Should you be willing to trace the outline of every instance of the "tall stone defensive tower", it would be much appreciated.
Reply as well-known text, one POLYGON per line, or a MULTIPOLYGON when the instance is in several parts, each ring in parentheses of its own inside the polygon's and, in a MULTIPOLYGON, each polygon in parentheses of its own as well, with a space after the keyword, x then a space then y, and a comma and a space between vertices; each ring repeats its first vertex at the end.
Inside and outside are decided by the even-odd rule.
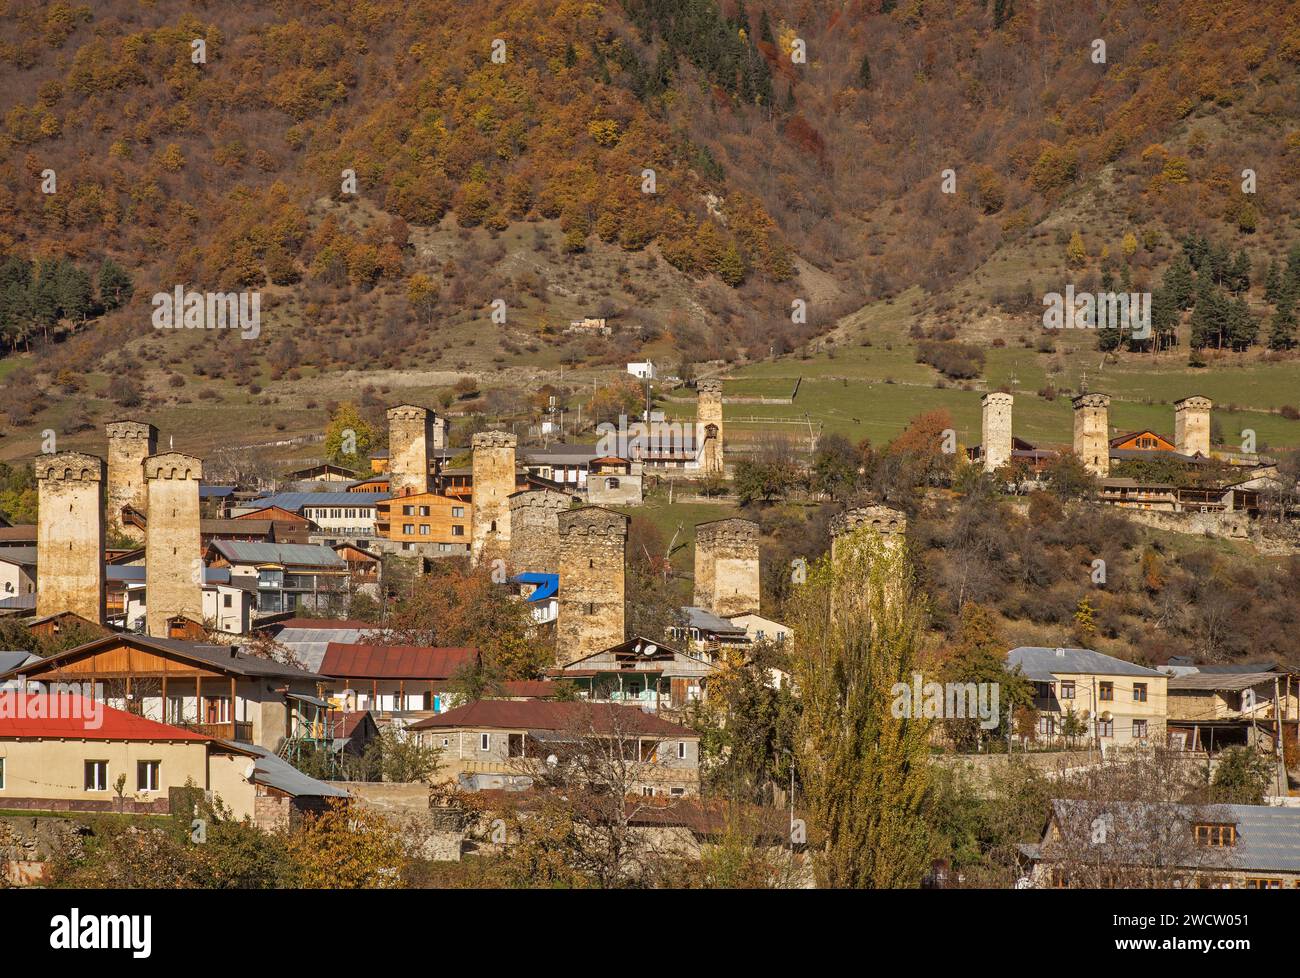
POLYGON ((1073 449, 1088 471, 1099 478, 1106 478, 1109 473, 1109 428, 1108 419, 1109 395, 1098 393, 1085 393, 1073 398, 1073 449))
POLYGON ((558 515, 560 577, 557 628, 557 660, 563 664, 619 644, 625 640, 625 554, 629 517, 600 507, 584 507, 558 515))
POLYGON ((904 546, 907 523, 905 512, 882 505, 874 505, 846 510, 833 517, 830 524, 832 560, 837 556, 846 537, 862 526, 869 526, 881 535, 887 548, 896 548, 904 546))
POLYGON ((157 452, 157 430, 153 425, 130 420, 121 420, 106 424, 108 443, 107 476, 107 525, 114 532, 140 543, 144 543, 144 535, 136 526, 122 523, 122 510, 124 506, 130 506, 143 514, 147 514, 147 495, 143 467, 144 459, 157 452))
POLYGON ((435 451, 444 451, 447 447, 447 419, 441 415, 433 414, 432 431, 433 435, 432 446, 435 451))
POLYGON ((69 610, 95 623, 103 623, 105 616, 105 556, 104 492, 105 464, 101 458, 76 451, 39 456, 34 465, 38 489, 37 560, 37 617, 69 610))
POLYGON ((430 450, 435 447, 434 429, 431 412, 426 408, 409 404, 403 404, 388 409, 386 414, 389 426, 389 468, 390 492, 395 496, 427 492, 429 488, 430 450))
POLYGON ((513 572, 555 573, 559 571, 559 538, 558 519, 560 515, 572 508, 572 498, 568 494, 550 489, 517 491, 508 497, 510 516, 509 564, 513 572))
POLYGON ((722 384, 719 380, 701 380, 697 386, 697 438, 703 439, 703 468, 705 473, 711 475, 721 475, 724 471, 724 456, 723 452, 724 438, 722 384))
POLYGON ((511 514, 509 498, 516 490, 515 475, 517 438, 512 432, 487 431, 475 434, 472 439, 472 503, 474 508, 471 544, 471 558, 475 564, 485 559, 504 558, 510 554, 511 534, 511 514))
POLYGON ((152 637, 167 637, 167 619, 180 614, 202 623, 202 595, 199 484, 202 477, 202 459, 178 452, 166 452, 145 458, 144 465, 148 496, 148 514, 146 541, 146 631, 152 637))
POLYGON ((1011 462, 1013 442, 1012 428, 1013 394, 997 391, 986 393, 982 399, 982 447, 984 472, 991 473, 1011 462))
POLYGON ((1200 454, 1205 457, 1209 457, 1211 445, 1211 411, 1214 403, 1208 398, 1201 395, 1192 395, 1175 402, 1175 442, 1177 452, 1188 455, 1200 454))
POLYGON ((760 611, 760 589, 759 524, 745 519, 725 519, 696 526, 694 604, 725 618, 760 611))

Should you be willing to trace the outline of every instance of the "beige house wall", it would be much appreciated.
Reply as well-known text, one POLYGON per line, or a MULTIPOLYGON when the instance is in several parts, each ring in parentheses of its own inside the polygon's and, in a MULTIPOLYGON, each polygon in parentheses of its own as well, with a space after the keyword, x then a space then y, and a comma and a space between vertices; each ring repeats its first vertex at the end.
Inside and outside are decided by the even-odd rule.
POLYGON ((1098 674, 1073 674, 1052 670, 1058 681, 1054 684, 1056 708, 1052 708, 1050 700, 1035 699, 1035 705, 1041 717, 1048 716, 1055 718, 1055 737, 1060 737, 1060 718, 1072 706, 1076 715, 1082 716, 1084 710, 1088 711, 1086 739, 1094 734, 1094 722, 1101 713, 1111 713, 1114 735, 1101 737, 1103 744, 1133 744, 1132 724, 1134 720, 1147 720, 1148 728, 1145 739, 1152 744, 1161 745, 1165 742, 1165 730, 1168 711, 1167 676, 1148 677, 1098 674), (1134 687, 1138 684, 1146 684, 1147 697, 1145 701, 1134 700, 1134 687), (1066 681, 1074 681, 1074 695, 1073 699, 1062 696, 1062 684, 1066 681), (1113 699, 1105 700, 1100 698, 1103 683, 1113 684, 1113 699))

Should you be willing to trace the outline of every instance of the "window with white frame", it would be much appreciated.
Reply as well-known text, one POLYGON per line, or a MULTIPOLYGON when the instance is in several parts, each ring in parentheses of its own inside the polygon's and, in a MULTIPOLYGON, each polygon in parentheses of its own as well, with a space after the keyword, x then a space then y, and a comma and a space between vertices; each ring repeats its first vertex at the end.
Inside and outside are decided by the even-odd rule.
POLYGON ((104 760, 86 760, 84 766, 84 787, 86 791, 108 791, 108 762, 104 760))
POLYGON ((150 761, 137 761, 137 791, 146 792, 156 792, 160 790, 160 761, 154 760, 150 761))
POLYGON ((491 735, 488 733, 480 733, 480 751, 490 751, 490 739, 491 735))

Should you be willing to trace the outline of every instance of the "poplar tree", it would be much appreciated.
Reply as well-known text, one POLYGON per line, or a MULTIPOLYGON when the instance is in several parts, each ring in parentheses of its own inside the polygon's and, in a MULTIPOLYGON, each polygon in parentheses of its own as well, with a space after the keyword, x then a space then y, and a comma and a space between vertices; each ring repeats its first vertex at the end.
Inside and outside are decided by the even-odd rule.
POLYGON ((795 597, 795 646, 792 665, 803 708, 797 750, 811 822, 809 829, 814 848, 814 872, 820 887, 914 887, 928 864, 929 831, 921 815, 929 783, 929 722, 912 709, 909 716, 894 717, 894 684, 912 684, 923 616, 909 556, 900 548, 887 546, 880 535, 866 526, 840 539, 836 556, 823 556, 795 597))

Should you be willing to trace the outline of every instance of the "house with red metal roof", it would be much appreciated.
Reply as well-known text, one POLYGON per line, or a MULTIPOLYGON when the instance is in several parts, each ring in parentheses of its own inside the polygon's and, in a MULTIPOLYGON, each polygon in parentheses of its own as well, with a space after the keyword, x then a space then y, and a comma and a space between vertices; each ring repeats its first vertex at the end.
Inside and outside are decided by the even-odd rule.
POLYGON ((330 641, 326 646, 318 671, 329 679, 324 688, 335 705, 346 711, 371 711, 379 723, 397 721, 402 724, 444 711, 452 705, 448 699, 456 672, 478 665, 480 656, 476 648, 418 646, 392 646, 330 641))
POLYGON ((612 704, 571 701, 483 699, 413 723, 407 730, 417 736, 422 744, 442 750, 440 777, 457 782, 465 790, 497 789, 522 790, 532 786, 540 772, 582 758, 617 757, 638 795, 676 797, 699 794, 699 735, 695 730, 633 707, 612 704))

